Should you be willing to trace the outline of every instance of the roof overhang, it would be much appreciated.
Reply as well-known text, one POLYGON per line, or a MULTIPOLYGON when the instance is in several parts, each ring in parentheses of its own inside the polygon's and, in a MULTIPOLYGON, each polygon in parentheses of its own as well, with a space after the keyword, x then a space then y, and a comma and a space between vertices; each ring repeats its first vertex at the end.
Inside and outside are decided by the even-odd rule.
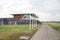
POLYGON ((10 14, 13 15, 21 15, 19 14, 23 15, 30 14, 35 17, 38 18, 40 18, 38 16, 33 13, 22 13, 18 14, 10 14))

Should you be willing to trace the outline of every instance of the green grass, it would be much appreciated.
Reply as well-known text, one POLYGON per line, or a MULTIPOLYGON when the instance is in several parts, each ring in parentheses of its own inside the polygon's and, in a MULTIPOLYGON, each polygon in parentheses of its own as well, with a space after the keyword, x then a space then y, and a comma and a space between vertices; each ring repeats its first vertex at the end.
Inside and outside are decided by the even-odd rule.
POLYGON ((48 23, 51 27, 55 29, 59 32, 60 32, 60 24, 56 23, 48 23))
POLYGON ((28 32, 29 31, 29 27, 25 25, 21 26, 23 25, 15 25, 9 26, 11 25, 7 25, 0 27, 0 32, 23 32, 21 31, 25 32, 23 31, 28 32), (24 26, 24 27, 23 28, 23 26, 24 26))
POLYGON ((29 30, 29 25, 8 25, 0 26, 0 40, 17 40, 20 36, 25 35, 32 37, 35 32, 40 28, 40 24, 38 24, 38 26, 33 28, 32 30, 29 30))

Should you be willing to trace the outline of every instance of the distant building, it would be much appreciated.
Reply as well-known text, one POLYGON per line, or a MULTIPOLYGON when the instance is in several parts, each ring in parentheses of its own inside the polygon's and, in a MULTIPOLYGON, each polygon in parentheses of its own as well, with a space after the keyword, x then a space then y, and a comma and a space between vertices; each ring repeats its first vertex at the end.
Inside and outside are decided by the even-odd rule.
POLYGON ((28 14, 10 14, 13 15, 13 18, 0 18, 0 25, 7 25, 20 24, 31 24, 29 23, 33 24, 32 23, 35 24, 39 23, 40 22, 36 19, 39 17, 34 14, 30 14, 26 13, 28 14))

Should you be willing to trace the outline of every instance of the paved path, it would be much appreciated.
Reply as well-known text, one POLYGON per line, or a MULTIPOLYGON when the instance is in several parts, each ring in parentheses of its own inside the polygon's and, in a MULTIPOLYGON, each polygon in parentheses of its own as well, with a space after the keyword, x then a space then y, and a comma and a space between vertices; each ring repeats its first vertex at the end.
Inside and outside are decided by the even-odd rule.
POLYGON ((59 33, 54 29, 49 26, 50 25, 44 24, 42 26, 35 34, 31 39, 32 40, 60 40, 60 33, 59 33))

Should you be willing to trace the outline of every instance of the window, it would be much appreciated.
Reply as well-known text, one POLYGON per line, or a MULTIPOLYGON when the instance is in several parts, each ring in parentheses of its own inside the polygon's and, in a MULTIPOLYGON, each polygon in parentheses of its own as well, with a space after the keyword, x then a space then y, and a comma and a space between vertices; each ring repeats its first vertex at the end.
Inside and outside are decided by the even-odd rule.
POLYGON ((25 15, 24 18, 25 19, 26 18, 30 18, 30 16, 29 15, 25 15))

